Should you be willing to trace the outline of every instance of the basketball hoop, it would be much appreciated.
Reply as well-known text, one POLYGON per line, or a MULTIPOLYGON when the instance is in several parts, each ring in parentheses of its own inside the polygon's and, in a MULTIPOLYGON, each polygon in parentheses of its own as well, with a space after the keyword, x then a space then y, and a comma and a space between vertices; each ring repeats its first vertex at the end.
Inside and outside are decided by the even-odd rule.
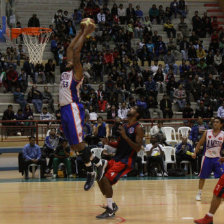
POLYGON ((28 50, 29 55, 29 59, 30 63, 35 64, 33 65, 42 63, 43 55, 47 43, 48 43, 52 30, 48 28, 32 27, 28 28, 12 28, 11 31, 11 39, 15 39, 20 35, 22 34, 23 36, 24 43, 26 46, 28 50))

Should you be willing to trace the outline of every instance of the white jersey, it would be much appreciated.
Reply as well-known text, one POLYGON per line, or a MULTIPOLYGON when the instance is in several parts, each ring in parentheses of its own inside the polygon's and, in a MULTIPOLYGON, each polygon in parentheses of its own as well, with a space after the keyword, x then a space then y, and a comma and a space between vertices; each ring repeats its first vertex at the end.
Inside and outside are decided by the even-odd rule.
POLYGON ((216 136, 214 136, 213 131, 212 129, 208 130, 207 129, 206 142, 206 147, 205 156, 211 158, 215 158, 220 157, 220 154, 224 140, 224 132, 222 131, 216 136))
POLYGON ((65 72, 64 71, 61 75, 61 78, 59 90, 59 100, 60 106, 64 106, 73 103, 73 102, 78 103, 80 102, 80 95, 79 93, 81 85, 82 85, 83 79, 79 81, 76 81, 73 76, 74 76, 73 70, 65 72))

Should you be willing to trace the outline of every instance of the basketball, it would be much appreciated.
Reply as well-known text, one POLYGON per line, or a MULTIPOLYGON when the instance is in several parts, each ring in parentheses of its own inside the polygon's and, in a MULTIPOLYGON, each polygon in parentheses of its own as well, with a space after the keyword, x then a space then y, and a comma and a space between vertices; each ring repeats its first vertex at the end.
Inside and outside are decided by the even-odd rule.
POLYGON ((95 28, 95 21, 93 19, 89 18, 85 18, 80 22, 82 23, 80 23, 82 28, 86 27, 84 26, 94 25, 95 28))

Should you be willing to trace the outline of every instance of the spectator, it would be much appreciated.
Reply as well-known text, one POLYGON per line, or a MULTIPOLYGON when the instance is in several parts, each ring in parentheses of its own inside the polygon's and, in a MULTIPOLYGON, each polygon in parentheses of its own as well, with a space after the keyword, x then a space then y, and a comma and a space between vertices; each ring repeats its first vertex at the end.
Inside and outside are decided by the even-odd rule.
POLYGON ((173 12, 176 19, 177 15, 179 8, 179 2, 178 4, 177 0, 175 0, 170 3, 170 8, 172 12, 172 14, 173 12))
POLYGON ((187 11, 187 5, 185 1, 186 0, 179 0, 178 7, 178 12, 184 19, 186 17, 187 11))
POLYGON ((172 106, 171 100, 169 98, 165 93, 163 96, 163 98, 160 102, 160 108, 163 114, 163 118, 172 118, 173 115, 172 106))
MULTIPOLYGON (((2 121, 6 121, 13 120, 15 119, 15 115, 13 110, 13 106, 12 105, 8 105, 8 109, 4 111, 2 119, 2 121)), ((6 126, 13 126, 13 123, 7 123, 3 122, 3 125, 6 126)))
POLYGON ((195 52, 197 52, 197 58, 201 60, 201 59, 205 59, 206 57, 206 53, 202 46, 203 45, 199 45, 199 49, 195 52))
POLYGON ((189 138, 193 143, 194 148, 196 146, 198 142, 201 138, 203 134, 208 128, 207 124, 204 122, 203 121, 202 117, 198 117, 197 121, 196 122, 192 128, 190 134, 189 133, 189 138))
POLYGON ((150 117, 152 118, 159 117, 157 118, 162 118, 162 112, 158 107, 158 103, 156 99, 152 96, 149 96, 148 99, 147 104, 149 109, 150 117), (154 113, 158 114, 155 116, 154 113))
POLYGON ((167 48, 165 43, 163 42, 162 37, 163 36, 159 36, 159 38, 155 45, 155 53, 157 57, 163 57, 167 52, 167 48))
POLYGON ((43 64, 36 64, 34 68, 34 82, 35 84, 38 83, 38 78, 40 77, 42 78, 42 82, 41 80, 40 84, 46 83, 46 78, 44 70, 44 68, 43 64))
POLYGON ((118 8, 118 16, 121 24, 124 25, 126 21, 126 11, 123 6, 123 4, 120 4, 118 8))
POLYGON ((34 15, 29 19, 28 23, 28 27, 40 27, 40 24, 39 19, 38 19, 36 14, 32 14, 34 15))
POLYGON ((194 112, 192 108, 191 109, 191 105, 189 102, 185 105, 187 106, 183 109, 183 118, 192 118, 194 114, 194 112))
POLYGON ((196 34, 200 36, 201 35, 202 27, 203 29, 203 24, 201 19, 198 15, 198 11, 195 11, 195 16, 193 16, 192 20, 193 26, 193 30, 196 34))
POLYGON ((41 158, 41 151, 40 147, 36 144, 35 143, 35 137, 31 137, 33 136, 29 137, 29 144, 25 145, 23 149, 23 154, 24 160, 23 162, 25 174, 25 179, 28 179, 28 166, 31 164, 35 164, 40 165, 41 173, 41 178, 42 178, 46 177, 44 176, 46 165, 46 160, 41 158))
POLYGON ((54 64, 52 59, 49 59, 47 63, 45 65, 45 74, 47 83, 56 84, 55 81, 55 64, 54 64))
POLYGON ((106 112, 108 102, 107 101, 105 98, 106 97, 101 97, 99 101, 98 99, 98 104, 99 112, 106 112))
POLYGON ((162 142, 164 141, 165 138, 166 140, 165 133, 163 126, 163 122, 162 120, 158 120, 158 121, 157 125, 154 125, 150 130, 150 136, 155 136, 155 135, 159 136, 159 141, 162 142))
POLYGON ((165 83, 164 81, 165 73, 163 73, 161 66, 156 73, 154 75, 154 81, 156 82, 157 86, 157 91, 161 93, 163 93, 165 90, 165 83))
POLYGON ((110 120, 114 120, 118 115, 116 108, 116 106, 115 105, 111 105, 111 107, 107 112, 107 119, 110 120))
POLYGON ((57 135, 56 134, 56 130, 55 128, 51 128, 48 136, 46 136, 44 144, 42 151, 42 158, 49 158, 49 161, 47 167, 48 170, 45 172, 49 173, 52 168, 53 161, 54 157, 54 152, 56 149, 59 143, 59 139, 57 135))
POLYGON ((159 8, 159 24, 162 22, 164 24, 166 20, 165 17, 165 12, 162 5, 160 5, 159 8))
POLYGON ((91 122, 92 121, 96 121, 98 117, 97 113, 95 112, 93 107, 91 104, 89 107, 89 113, 91 122))
POLYGON ((64 164, 66 168, 67 176, 70 178, 74 177, 72 176, 71 161, 69 157, 70 155, 70 146, 69 148, 67 140, 61 138, 59 146, 57 146, 54 156, 53 163, 53 178, 56 178, 57 176, 58 171, 58 167, 60 163, 64 163, 64 164))
POLYGON ((217 50, 215 55, 214 56, 214 64, 217 69, 221 64, 222 62, 222 55, 221 55, 219 50, 217 50))
POLYGON ((178 90, 177 88, 174 92, 174 96, 173 94, 175 100, 178 105, 180 111, 183 111, 183 107, 184 108, 186 104, 186 100, 187 94, 186 96, 186 91, 184 90, 182 85, 179 85, 178 90))
MULTIPOLYGON (((43 121, 48 121, 53 120, 53 115, 49 113, 47 107, 44 107, 41 114, 40 115, 40 120, 43 121)), ((48 122, 47 123, 48 125, 48 122)))
POLYGON ((152 23, 155 19, 156 21, 159 25, 159 11, 156 6, 157 5, 153 4, 151 10, 150 8, 149 13, 150 20, 152 23))
POLYGON ((133 8, 131 3, 129 3, 129 6, 126 10, 127 23, 128 23, 132 20, 135 21, 136 19, 136 14, 134 8, 133 8))
POLYGON ((200 117, 205 118, 207 118, 206 107, 205 109, 204 102, 201 100, 199 104, 199 107, 196 109, 194 117, 196 118, 200 117))
POLYGON ((43 104, 42 99, 43 98, 42 94, 38 89, 37 91, 37 86, 35 85, 34 84, 28 94, 28 100, 26 101, 31 102, 34 104, 35 109, 37 113, 41 113, 42 105, 43 104))
POLYGON ((183 36, 184 37, 188 37, 189 35, 189 31, 187 23, 185 22, 183 17, 180 18, 180 23, 178 25, 178 30, 181 31, 181 32, 183 36))
POLYGON ((217 116, 223 119, 224 119, 224 101, 223 101, 221 106, 219 107, 217 112, 217 116))
POLYGON ((176 159, 178 168, 182 167, 181 166, 181 162, 184 161, 189 161, 191 163, 193 171, 196 171, 196 163, 195 159, 192 158, 192 153, 194 153, 194 150, 191 144, 187 142, 188 140, 187 136, 182 136, 182 141, 176 147, 176 159))
POLYGON ((170 20, 167 20, 166 24, 165 22, 164 25, 164 29, 167 33, 168 38, 171 38, 171 34, 172 32, 173 38, 176 38, 176 29, 175 29, 173 24, 172 24, 170 20))
POLYGON ((18 86, 13 94, 14 96, 14 101, 19 104, 20 104, 20 106, 22 110, 23 111, 27 103, 24 97, 24 93, 21 92, 19 87, 18 86))
POLYGON ((135 16, 140 19, 143 20, 143 12, 140 8, 140 5, 137 5, 136 8, 135 12, 135 16))
POLYGON ((171 20, 172 15, 172 11, 171 11, 170 7, 166 7, 165 14, 165 19, 167 20, 171 20))
POLYGON ((89 113, 85 113, 85 119, 83 129, 84 134, 84 138, 92 136, 92 125, 90 119, 89 113))
POLYGON ((56 112, 55 111, 54 104, 54 100, 51 93, 49 92, 48 87, 49 86, 44 86, 43 99, 43 103, 47 103, 48 104, 50 108, 52 113, 56 112))
POLYGON ((22 92, 24 92, 25 93, 27 89, 28 85, 28 75, 23 68, 21 68, 21 72, 18 77, 18 86, 20 87, 21 91, 22 92))
POLYGON ((109 137, 109 125, 104 122, 103 123, 103 119, 100 115, 97 119, 97 125, 96 123, 93 129, 93 132, 94 136, 99 137, 97 138, 102 138, 109 137))
MULTIPOLYGON (((188 52, 189 46, 189 42, 188 42, 186 37, 184 37, 182 41, 180 43, 180 51, 182 55, 182 58, 185 60, 189 59, 188 58, 188 52)), ((196 56, 196 53, 195 54, 196 56)))
POLYGON ((12 64, 11 66, 10 64, 9 69, 10 70, 6 71, 6 90, 7 92, 12 91, 13 86, 15 88, 16 88, 18 84, 18 74, 14 68, 12 64))
POLYGON ((127 103, 123 102, 121 108, 118 109, 118 117, 119 117, 123 120, 127 119, 127 115, 129 110, 126 106, 126 104, 127 103))
POLYGON ((97 22, 99 25, 100 26, 105 24, 106 20, 106 16, 104 12, 103 13, 103 9, 101 9, 99 13, 97 15, 97 22))
POLYGON ((168 73, 168 71, 172 66, 174 70, 174 74, 177 74, 177 65, 175 63, 175 58, 173 54, 172 54, 170 50, 168 50, 166 55, 164 57, 164 62, 166 66, 165 71, 166 69, 165 73, 168 73))
MULTIPOLYGON (((145 149, 147 156, 147 166, 148 174, 152 173, 152 169, 156 167, 154 167, 151 165, 155 164, 153 165, 159 166, 157 167, 163 174, 167 172, 164 169, 164 162, 163 160, 164 156, 163 147, 162 145, 158 143, 158 137, 156 136, 151 136, 150 142, 151 142, 150 144, 146 145, 146 149, 145 149)), ((155 172, 156 176, 157 176, 157 171, 156 174, 155 172)))
POLYGON ((149 76, 147 81, 145 82, 145 86, 147 95, 151 95, 155 97, 157 96, 156 82, 153 80, 152 76, 149 76))
POLYGON ((17 136, 20 136, 24 134, 24 128, 23 130, 22 126, 25 126, 25 122, 24 121, 26 120, 24 114, 23 115, 23 111, 22 109, 18 109, 16 116, 15 114, 16 121, 17 119, 16 126, 20 127, 18 128, 16 128, 17 136))
POLYGON ((111 9, 111 14, 113 18, 117 16, 118 16, 118 8, 116 3, 114 3, 112 8, 111 9))

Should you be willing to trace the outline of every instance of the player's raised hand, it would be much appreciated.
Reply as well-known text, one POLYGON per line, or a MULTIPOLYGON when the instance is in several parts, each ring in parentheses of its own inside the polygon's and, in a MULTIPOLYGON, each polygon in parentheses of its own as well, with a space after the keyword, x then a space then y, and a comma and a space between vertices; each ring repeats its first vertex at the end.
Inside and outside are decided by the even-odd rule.
POLYGON ((93 31, 94 33, 95 27, 95 23, 93 19, 89 18, 86 18, 82 20, 80 24, 81 24, 81 28, 86 35, 88 35, 92 33, 93 31))

